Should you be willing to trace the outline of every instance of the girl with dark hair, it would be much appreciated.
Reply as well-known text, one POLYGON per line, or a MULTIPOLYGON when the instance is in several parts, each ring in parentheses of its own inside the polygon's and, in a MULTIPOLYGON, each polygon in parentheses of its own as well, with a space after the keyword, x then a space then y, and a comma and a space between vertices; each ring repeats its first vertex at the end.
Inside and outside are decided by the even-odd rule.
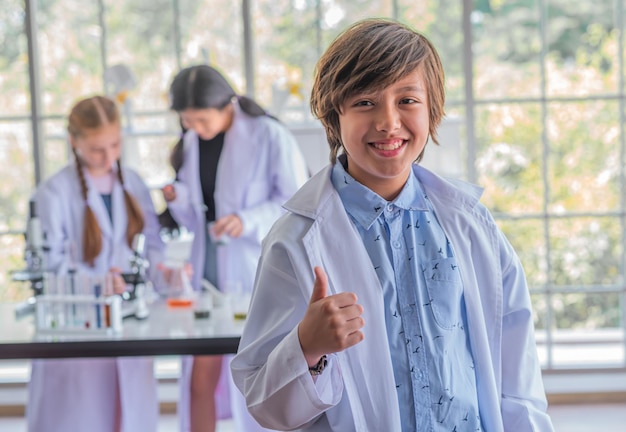
MULTIPOLYGON (((73 269, 76 273, 98 277, 109 273, 114 291, 121 294, 127 287, 120 273, 130 270, 129 261, 133 254, 132 243, 135 234, 144 233, 146 240, 146 257, 151 264, 148 275, 153 281, 161 273, 156 269, 162 261, 165 246, 159 235, 159 226, 148 189, 137 173, 120 164, 122 136, 119 112, 112 99, 100 96, 80 100, 71 110, 67 127, 74 160, 39 186, 34 196, 42 226, 49 245, 49 264, 59 276, 73 269), (67 245, 76 245, 75 249, 67 250, 67 245)), ((156 432, 158 420, 158 403, 152 358, 128 357, 122 358, 59 360, 34 360, 32 364, 27 413, 28 431, 64 432, 81 431, 106 432, 156 432)))
MULTIPOLYGON (((284 125, 269 115, 254 101, 244 96, 238 96, 222 74, 210 66, 200 65, 184 69, 177 74, 170 87, 171 108, 178 113, 187 132, 173 151, 172 158, 173 166, 178 167, 177 182, 164 188, 163 192, 171 213, 177 222, 195 234, 191 253, 193 269, 192 286, 198 291, 204 278, 224 292, 238 285, 244 293, 251 293, 262 240, 276 219, 283 214, 282 204, 303 184, 308 176, 306 164, 293 136, 284 125), (211 240, 215 238, 228 238, 228 243, 211 240)), ((179 410, 183 431, 214 431, 217 417, 215 391, 219 383, 223 358, 215 356, 184 358, 181 385, 181 401, 179 410)), ((233 391, 231 408, 237 431, 257 430, 261 427, 249 416, 239 392, 233 391)), ((229 373, 224 373, 226 379, 231 382, 229 373)))

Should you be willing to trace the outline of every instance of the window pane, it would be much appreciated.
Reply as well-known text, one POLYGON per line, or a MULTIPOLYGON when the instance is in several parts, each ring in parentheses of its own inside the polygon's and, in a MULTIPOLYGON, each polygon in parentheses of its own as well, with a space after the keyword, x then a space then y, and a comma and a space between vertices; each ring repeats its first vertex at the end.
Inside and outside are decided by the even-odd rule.
POLYGON ((543 288, 547 281, 547 250, 545 236, 545 230, 543 226, 543 220, 534 219, 524 220, 511 220, 501 219, 497 221, 502 230, 518 255, 522 263, 526 274, 529 287, 532 291, 543 288))
POLYGON ((118 96, 118 100, 125 102, 125 111, 129 112, 159 109, 167 109, 167 87, 177 68, 175 42, 173 4, 172 0, 154 0, 150 1, 140 0, 121 1, 107 0, 105 6, 106 43, 108 72, 119 71, 118 79, 106 79, 107 94, 118 96), (113 69, 123 65, 130 74, 125 76, 121 69, 113 69), (122 80, 126 76, 135 77, 133 86, 133 80, 122 80))
POLYGON ((98 23, 98 2, 86 2, 79 0, 52 0, 45 2, 39 2, 37 33, 41 68, 40 73, 42 88, 42 110, 44 114, 66 114, 77 99, 85 95, 103 91, 102 74, 101 44, 102 38, 101 29, 98 23))
POLYGON ((426 1, 398 0, 398 19, 408 24, 417 30, 425 34, 434 44, 442 60, 446 76, 446 96, 448 100, 462 100, 464 96, 463 61, 462 49, 463 47, 462 2, 455 0, 432 0, 426 1))
POLYGON ((321 32, 318 27, 316 2, 287 0, 260 0, 255 2, 254 17, 256 92, 256 97, 259 102, 284 121, 297 124, 311 122, 312 118, 308 104, 314 67, 321 53, 321 32))
POLYGON ((476 166, 479 184, 485 188, 483 202, 494 212, 499 212, 516 214, 539 213, 543 211, 544 189, 542 177, 543 155, 541 133, 541 107, 537 104, 493 104, 486 106, 479 106, 476 110, 476 128, 478 147, 476 166))
POLYGON ((339 33, 355 22, 362 19, 372 17, 392 17, 392 0, 322 0, 321 10, 322 14, 321 18, 322 40, 323 49, 325 49, 339 33))
POLYGON ((166 209, 166 203, 160 190, 162 186, 174 180, 175 174, 169 162, 169 157, 172 147, 178 140, 178 136, 149 134, 144 135, 140 134, 133 136, 125 136, 124 141, 123 159, 125 165, 137 171, 147 185, 151 190, 151 195, 157 214, 166 209))
POLYGON ((169 163, 169 157, 171 149, 178 140, 177 136, 160 136, 156 135, 150 136, 141 136, 127 137, 124 138, 124 151, 125 163, 137 171, 148 185, 154 187, 160 187, 174 180, 174 172, 169 163))
MULTIPOLYGON (((193 64, 208 63, 216 67, 226 74, 230 81, 239 93, 245 93, 246 89, 243 59, 243 38, 241 2, 228 0, 179 0, 182 59, 182 66, 185 67, 193 64)), ((174 74, 165 82, 166 91, 174 74)))
POLYGON ((621 238, 623 227, 618 217, 609 217, 587 218, 579 218, 552 220, 550 224, 550 231, 551 267, 550 282, 557 286, 573 286, 596 285, 615 286, 624 282, 620 264, 622 259, 623 249, 621 238))
POLYGON ((23 235, 5 235, 0 235, 0 302, 15 301, 21 301, 32 295, 29 283, 11 281, 11 272, 25 268, 24 255, 24 250, 25 244, 23 235))
POLYGON ((619 70, 618 48, 620 31, 615 31, 614 20, 616 13, 616 2, 612 0, 598 0, 591 2, 577 2, 575 8, 569 0, 548 0, 547 5, 547 29, 548 55, 546 59, 547 91, 549 96, 578 96, 594 94, 615 93, 617 89, 619 70))
POLYGON ((0 53, 0 117, 12 115, 30 115, 30 109, 27 47, 27 43, 24 31, 24 22, 25 16, 23 0, 3 0, 0 10, 0 53))
POLYGON ((514 97, 519 98, 537 97, 541 95, 540 54, 541 50, 539 5, 537 0, 521 2, 514 0, 506 0, 495 2, 481 1, 471 14, 475 75, 475 95, 482 99, 514 97))
POLYGON ((620 205, 621 190, 620 175, 620 148, 619 107, 617 102, 601 100, 576 103, 552 103, 549 107, 549 131, 550 148, 549 169, 551 201, 550 211, 561 213, 567 211, 606 211, 618 209, 620 205))
POLYGON ((0 121, 0 172, 0 220, 0 233, 10 230, 24 231, 28 208, 28 199, 34 186, 33 159, 31 144, 31 134, 30 123, 20 122, 0 121))
POLYGON ((44 160, 43 161, 44 179, 55 173, 69 162, 69 147, 67 139, 67 129, 66 131, 67 121, 65 118, 55 118, 42 122, 42 128, 45 132, 44 160))

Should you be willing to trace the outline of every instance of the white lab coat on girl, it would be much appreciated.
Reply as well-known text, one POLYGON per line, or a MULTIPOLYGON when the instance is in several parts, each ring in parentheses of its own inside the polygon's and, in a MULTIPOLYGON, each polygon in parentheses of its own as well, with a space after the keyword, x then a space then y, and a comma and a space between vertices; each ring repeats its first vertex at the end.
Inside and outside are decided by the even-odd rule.
MULTIPOLYGON (((267 116, 251 117, 241 110, 238 103, 234 101, 234 117, 231 126, 225 134, 224 142, 217 169, 214 198, 217 218, 236 213, 242 221, 244 230, 241 236, 217 248, 218 288, 225 292, 228 288, 228 282, 235 281, 239 282, 244 291, 251 292, 262 240, 278 217, 284 213, 282 206, 304 183, 309 175, 306 164, 293 135, 279 122, 267 116)), ((191 257, 193 269, 192 285, 197 291, 200 286, 204 268, 206 224, 205 211, 200 181, 199 166, 198 135, 190 129, 184 136, 183 153, 184 162, 178 173, 178 180, 175 184, 176 199, 168 205, 176 221, 194 233, 191 257)), ((183 432, 189 429, 189 391, 192 357, 185 357, 183 361, 179 412, 183 432)), ((233 415, 239 432, 255 430, 254 424, 237 425, 241 417, 233 415)), ((228 359, 223 366, 223 379, 229 376, 228 359)), ((245 407, 240 395, 233 386, 232 397, 238 398, 245 407)), ((244 406, 242 411, 248 416, 244 406)))
MULTIPOLYGON (((308 182, 285 206, 291 213, 280 219, 265 239, 250 310, 238 352, 231 364, 234 381, 245 395, 250 412, 263 426, 283 430, 306 429, 312 431, 401 431, 398 403, 385 325, 382 289, 365 247, 330 180, 331 167, 327 167, 308 182), (328 366, 315 382, 311 377, 298 340, 297 328, 308 306, 314 281, 313 267, 320 265, 328 275, 329 295, 345 291, 355 292, 364 310, 364 341, 346 350, 330 355, 328 366)), ((471 345, 476 369, 479 408, 485 431, 548 432, 554 430, 545 411, 547 407, 535 345, 530 299, 522 267, 513 249, 498 228, 490 214, 478 201, 482 191, 478 188, 461 182, 444 180, 416 164, 414 170, 432 203, 438 219, 452 246, 461 271, 471 345)))
MULTIPOLYGON (((114 419, 110 414, 114 400, 114 392, 119 391, 121 402, 121 423, 123 432, 156 432, 158 420, 158 403, 152 358, 128 357, 114 358, 63 360, 33 360, 27 409, 28 431, 33 432, 112 432, 114 419)), ((59 274, 65 274, 72 263, 66 247, 71 241, 75 253, 77 273, 101 276, 107 273, 112 266, 120 267, 124 271, 129 271, 129 259, 133 254, 126 241, 127 216, 122 187, 117 178, 112 191, 112 224, 102 198, 87 176, 88 192, 87 200, 97 219, 103 235, 102 250, 93 268, 84 263, 82 257, 82 235, 85 205, 82 195, 76 166, 73 162, 41 184, 34 196, 43 231, 50 249, 48 263, 59 274)), ((147 257, 151 264, 152 275, 159 273, 154 268, 163 258, 164 245, 159 236, 159 226, 148 188, 135 172, 124 168, 124 187, 138 202, 144 214, 147 257)))

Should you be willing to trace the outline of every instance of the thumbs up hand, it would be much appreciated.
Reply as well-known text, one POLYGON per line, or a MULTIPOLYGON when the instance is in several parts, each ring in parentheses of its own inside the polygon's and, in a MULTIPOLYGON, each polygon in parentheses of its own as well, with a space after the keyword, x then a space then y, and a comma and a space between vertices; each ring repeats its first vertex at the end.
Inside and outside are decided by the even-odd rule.
POLYGON ((351 292, 345 292, 334 295, 327 296, 328 282, 327 275, 321 267, 315 267, 314 271, 316 276, 308 308, 298 327, 298 336, 304 354, 309 366, 315 365, 324 354, 342 351, 362 341, 364 336, 360 329, 365 325, 362 317, 363 307, 357 303, 357 295, 351 292))

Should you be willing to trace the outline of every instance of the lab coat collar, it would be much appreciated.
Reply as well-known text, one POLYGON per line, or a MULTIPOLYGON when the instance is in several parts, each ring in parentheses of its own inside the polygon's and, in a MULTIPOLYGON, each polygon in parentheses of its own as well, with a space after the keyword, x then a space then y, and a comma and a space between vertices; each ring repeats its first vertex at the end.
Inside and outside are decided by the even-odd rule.
MULTIPOLYGON (((418 165, 413 165, 413 172, 422 185, 429 200, 438 202, 443 208, 452 207, 467 211, 471 211, 478 203, 483 191, 481 187, 459 180, 442 178, 425 168, 418 165)), ((333 169, 333 165, 328 165, 311 178, 292 198, 285 203, 284 208, 290 211, 316 220, 331 201, 329 192, 329 188, 334 188, 330 179, 333 169)))
POLYGON ((339 155, 339 163, 333 164, 332 173, 332 182, 337 190, 348 213, 365 229, 369 229, 390 204, 407 211, 429 211, 421 185, 412 171, 398 196, 391 203, 364 185, 355 180, 344 168, 345 160, 345 155, 339 155))

